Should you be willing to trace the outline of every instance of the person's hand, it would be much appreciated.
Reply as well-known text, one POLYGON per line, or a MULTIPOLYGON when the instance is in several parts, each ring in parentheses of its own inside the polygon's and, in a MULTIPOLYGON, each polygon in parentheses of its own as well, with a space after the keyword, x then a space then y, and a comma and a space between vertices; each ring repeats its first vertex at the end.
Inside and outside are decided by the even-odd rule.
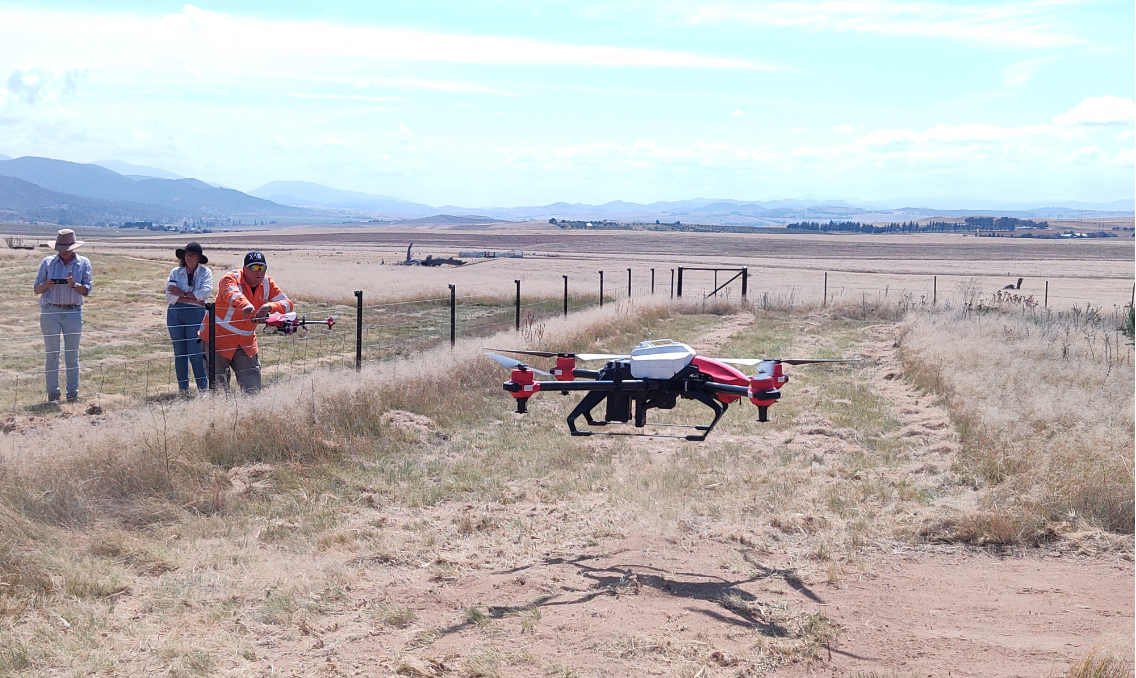
POLYGON ((67 279, 67 283, 68 287, 74 289, 76 286, 75 282, 71 273, 69 273, 67 279))
POLYGON ((245 319, 248 319, 252 317, 255 309, 253 305, 249 304, 242 309, 242 311, 245 319))
POLYGON ((257 319, 262 319, 267 317, 270 313, 271 309, 269 305, 265 304, 260 307, 256 312, 255 317, 257 319))

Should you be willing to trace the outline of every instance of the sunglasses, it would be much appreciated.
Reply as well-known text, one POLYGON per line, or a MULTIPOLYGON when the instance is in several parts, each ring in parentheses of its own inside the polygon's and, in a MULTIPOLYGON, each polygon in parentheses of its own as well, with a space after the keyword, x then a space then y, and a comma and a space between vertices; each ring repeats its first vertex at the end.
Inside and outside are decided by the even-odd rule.
POLYGON ((260 263, 254 263, 247 266, 246 268, 252 272, 257 273, 261 273, 266 272, 267 268, 266 264, 260 263))

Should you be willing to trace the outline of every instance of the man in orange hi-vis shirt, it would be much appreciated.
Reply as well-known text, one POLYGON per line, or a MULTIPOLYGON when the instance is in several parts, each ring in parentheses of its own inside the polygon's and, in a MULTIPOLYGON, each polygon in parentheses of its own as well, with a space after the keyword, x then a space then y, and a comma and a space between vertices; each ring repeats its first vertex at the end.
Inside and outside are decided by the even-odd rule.
MULTIPOLYGON (((261 389, 261 370, 255 332, 257 321, 265 318, 271 313, 287 313, 293 311, 293 304, 266 273, 267 265, 264 253, 254 251, 245 255, 243 269, 231 271, 221 278, 215 303, 216 321, 216 351, 214 373, 214 381, 227 390, 230 388, 230 369, 235 373, 238 384, 245 393, 255 393, 261 389)), ((208 354, 208 315, 203 321, 199 335, 202 340, 205 353, 208 354)))

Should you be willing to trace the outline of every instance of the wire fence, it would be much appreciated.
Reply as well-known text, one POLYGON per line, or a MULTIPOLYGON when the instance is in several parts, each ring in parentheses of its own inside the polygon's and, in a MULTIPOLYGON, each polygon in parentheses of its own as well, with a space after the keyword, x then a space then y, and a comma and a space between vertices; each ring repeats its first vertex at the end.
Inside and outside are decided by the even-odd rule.
MULTIPOLYGON (((320 370, 336 370, 409 355, 464 338, 489 336, 505 330, 533 329, 549 318, 605 305, 651 298, 687 303, 710 300, 745 301, 758 308, 790 308, 807 304, 824 305, 891 302, 899 308, 967 303, 965 288, 943 289, 937 276, 912 276, 909 284, 899 288, 841 284, 825 272, 816 286, 786 286, 754 276, 745 266, 600 271, 590 280, 563 276, 563 289, 554 295, 546 283, 536 292, 526 294, 522 280, 490 281, 425 291, 423 298, 371 303, 356 291, 356 304, 295 302, 297 315, 318 320, 334 315, 337 321, 332 328, 318 326, 288 334, 261 329, 257 343, 263 384, 267 386, 320 370)), ((207 338, 209 315, 201 325, 170 326, 157 320, 139 323, 134 317, 121 317, 97 327, 83 328, 78 352, 80 394, 84 403, 101 408, 179 397, 171 330, 184 329, 207 338)), ((4 326, 25 316, 0 316, 0 411, 32 410, 46 407, 44 334, 21 333, 4 337, 4 326)), ((1019 296, 1019 302, 1045 307, 1071 298, 1057 293, 1046 281, 1042 298, 1019 296)), ((66 383, 67 337, 63 337, 59 359, 59 383, 66 383)), ((192 350, 201 350, 201 342, 191 340, 192 350)), ((194 389, 195 375, 190 370, 189 387, 194 389)))

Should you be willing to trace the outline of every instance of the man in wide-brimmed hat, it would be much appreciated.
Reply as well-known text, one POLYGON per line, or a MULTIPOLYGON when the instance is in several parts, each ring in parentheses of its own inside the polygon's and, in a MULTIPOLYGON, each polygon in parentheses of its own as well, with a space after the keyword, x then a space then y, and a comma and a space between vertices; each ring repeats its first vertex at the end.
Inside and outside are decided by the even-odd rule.
POLYGON ((89 259, 74 252, 85 243, 77 240, 73 229, 60 229, 52 246, 58 253, 42 260, 33 289, 40 298, 41 314, 40 321, 46 349, 45 371, 48 402, 58 402, 60 397, 59 372, 60 334, 63 338, 66 372, 67 402, 78 401, 79 367, 78 353, 82 328, 82 307, 92 288, 92 268, 89 259))

